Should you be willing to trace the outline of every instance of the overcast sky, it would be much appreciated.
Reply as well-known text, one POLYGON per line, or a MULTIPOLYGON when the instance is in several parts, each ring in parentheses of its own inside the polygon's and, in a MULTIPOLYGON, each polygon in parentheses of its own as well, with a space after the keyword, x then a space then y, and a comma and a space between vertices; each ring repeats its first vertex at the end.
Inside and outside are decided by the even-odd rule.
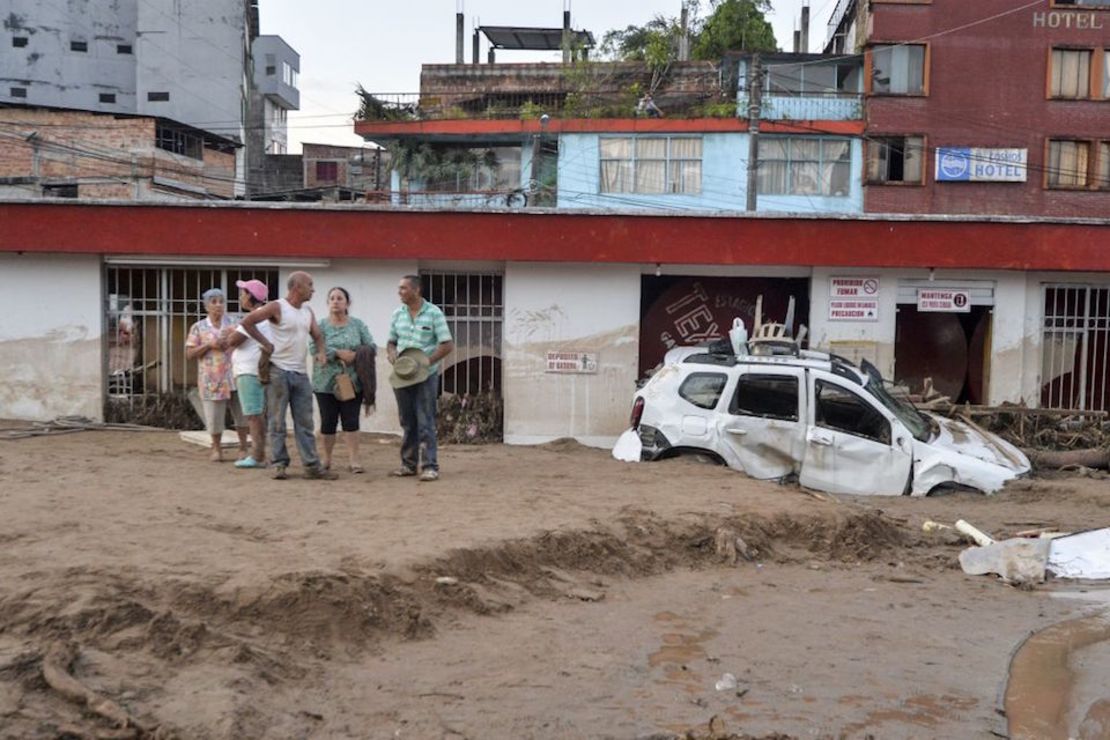
MULTIPOLYGON (((456 0, 371 0, 362 3, 355 0, 264 0, 260 3, 261 33, 280 35, 301 55, 300 81, 301 109, 289 115, 290 153, 299 153, 302 141, 359 146, 363 141, 352 133, 351 117, 358 104, 353 91, 359 82, 370 92, 417 92, 421 63, 454 63, 456 0)), ((678 16, 681 0, 571 0, 573 27, 592 31, 598 41, 608 29, 646 22, 656 14, 678 16)), ((467 60, 471 59, 470 40, 473 24, 561 27, 564 0, 465 0, 467 60)), ((781 49, 789 50, 803 0, 772 0, 774 10, 770 17, 781 49)), ((825 37, 827 20, 836 0, 811 0, 810 50, 819 51, 825 37)), ((559 53, 500 52, 498 61, 560 61, 559 53)))

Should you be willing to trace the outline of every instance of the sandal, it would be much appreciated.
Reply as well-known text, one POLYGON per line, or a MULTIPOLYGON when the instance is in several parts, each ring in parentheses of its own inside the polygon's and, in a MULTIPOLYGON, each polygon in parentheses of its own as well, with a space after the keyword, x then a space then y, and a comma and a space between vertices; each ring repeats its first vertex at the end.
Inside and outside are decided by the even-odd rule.
POLYGON ((352 464, 348 466, 349 472, 353 474, 360 474, 364 473, 364 468, 360 465, 356 464, 352 464))

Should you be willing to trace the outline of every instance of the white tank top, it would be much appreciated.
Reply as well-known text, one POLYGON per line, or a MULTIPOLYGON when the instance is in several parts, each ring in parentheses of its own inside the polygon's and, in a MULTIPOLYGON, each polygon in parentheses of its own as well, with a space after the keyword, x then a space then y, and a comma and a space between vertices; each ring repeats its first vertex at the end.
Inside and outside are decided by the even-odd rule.
POLYGON ((281 310, 280 323, 270 325, 271 339, 274 349, 271 361, 274 365, 283 370, 307 374, 306 356, 308 349, 309 332, 313 315, 306 302, 299 308, 294 308, 285 298, 277 300, 281 310))

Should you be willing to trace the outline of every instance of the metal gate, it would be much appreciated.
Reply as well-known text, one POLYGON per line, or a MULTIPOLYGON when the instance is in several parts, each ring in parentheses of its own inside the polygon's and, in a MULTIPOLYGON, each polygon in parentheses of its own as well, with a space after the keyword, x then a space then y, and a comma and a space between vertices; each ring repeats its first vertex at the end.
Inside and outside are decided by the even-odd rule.
POLYGON ((1044 407, 1090 410, 1107 410, 1110 405, 1110 389, 1108 385, 1108 361, 1110 357, 1110 286, 1059 284, 1044 286, 1044 317, 1042 351, 1041 403, 1044 407))
POLYGON ((269 286, 271 300, 278 296, 278 269, 258 267, 241 268, 162 267, 107 265, 105 307, 108 331, 107 393, 110 400, 129 400, 186 390, 196 385, 196 362, 186 362, 184 346, 190 326, 205 315, 200 294, 212 287, 222 288, 228 297, 227 310, 230 314, 240 313, 236 280, 260 279, 269 286))
POLYGON ((501 396, 501 354, 503 319, 503 276, 495 273, 429 272, 421 273, 424 297, 443 310, 456 345, 455 352, 446 359, 448 364, 441 371, 441 392, 456 395, 486 393, 501 396))

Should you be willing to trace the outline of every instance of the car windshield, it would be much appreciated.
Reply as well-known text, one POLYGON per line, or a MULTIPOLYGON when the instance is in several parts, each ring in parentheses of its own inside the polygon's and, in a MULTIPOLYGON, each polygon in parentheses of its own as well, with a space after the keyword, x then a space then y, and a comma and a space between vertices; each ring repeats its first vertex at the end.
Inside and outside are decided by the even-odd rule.
POLYGON ((932 429, 928 419, 922 415, 910 404, 894 397, 886 389, 881 379, 877 381, 873 378, 869 378, 865 387, 880 403, 893 413, 908 429, 914 438, 924 442, 929 441, 932 429))
POLYGON ((862 368, 868 377, 868 381, 865 386, 869 393, 896 416, 908 429, 914 438, 920 441, 928 442, 932 434, 932 426, 927 418, 922 415, 913 405, 890 394, 877 370, 865 362, 862 368))

